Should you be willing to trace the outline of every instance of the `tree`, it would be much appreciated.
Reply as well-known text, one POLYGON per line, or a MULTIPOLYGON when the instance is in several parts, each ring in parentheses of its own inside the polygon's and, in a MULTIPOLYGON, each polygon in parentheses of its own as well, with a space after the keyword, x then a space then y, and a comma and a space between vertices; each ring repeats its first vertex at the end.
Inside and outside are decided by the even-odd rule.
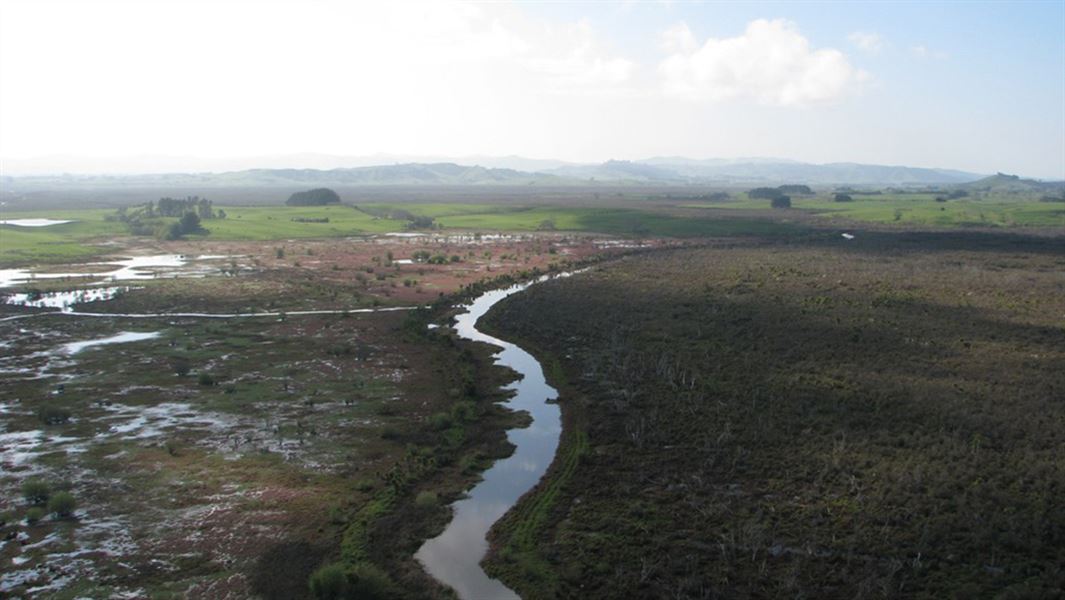
POLYGON ((180 224, 182 234, 199 233, 203 231, 200 217, 194 212, 185 212, 185 214, 181 217, 180 224))
POLYGON ((339 195, 333 190, 326 188, 317 188, 311 190, 293 193, 286 202, 286 205, 293 206, 322 206, 330 204, 339 204, 341 201, 339 195))
POLYGON ((843 193, 836 193, 834 196, 834 202, 852 202, 853 198, 849 194, 843 193))
POLYGON ((791 201, 790 196, 782 195, 772 199, 771 204, 772 208, 779 209, 786 209, 791 207, 791 201))

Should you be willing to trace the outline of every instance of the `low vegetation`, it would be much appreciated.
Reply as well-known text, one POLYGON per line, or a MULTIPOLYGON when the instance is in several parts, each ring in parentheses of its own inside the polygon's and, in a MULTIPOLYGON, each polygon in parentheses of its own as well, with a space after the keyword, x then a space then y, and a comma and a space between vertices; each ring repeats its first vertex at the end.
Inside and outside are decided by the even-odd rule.
POLYGON ((898 234, 858 231, 854 240, 821 238, 801 242, 717 243, 702 249, 657 251, 611 263, 577 277, 537 286, 500 304, 490 315, 493 331, 533 349, 561 389, 565 432, 558 459, 542 485, 505 518, 495 532, 498 551, 488 566, 525 597, 1054 597, 1065 585, 1065 513, 1058 509, 1065 476, 1059 457, 1065 408, 1057 399, 1065 385, 1065 349, 1062 345, 1065 290, 1057 274, 1065 264, 1061 239, 987 234, 898 234))

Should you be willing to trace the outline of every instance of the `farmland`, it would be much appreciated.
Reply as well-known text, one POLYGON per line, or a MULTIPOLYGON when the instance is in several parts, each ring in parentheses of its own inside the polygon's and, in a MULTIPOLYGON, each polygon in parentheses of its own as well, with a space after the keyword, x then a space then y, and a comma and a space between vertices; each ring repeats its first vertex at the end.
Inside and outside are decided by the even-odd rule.
MULTIPOLYGON (((1009 200, 994 197, 980 200, 958 199, 937 203, 935 193, 888 193, 877 195, 854 195, 851 202, 836 202, 828 196, 792 197, 792 210, 818 216, 828 222, 868 222, 893 225, 899 227, 927 226, 944 227, 1065 227, 1065 204, 1038 201, 1033 199, 1021 200, 1009 200)), ((722 202, 704 202, 685 204, 681 206, 712 211, 768 211, 770 202, 763 200, 755 200, 739 195, 736 199, 722 202)))
MULTIPOLYGON (((852 202, 834 202, 829 193, 794 197, 791 210, 772 210, 768 200, 750 199, 744 192, 735 192, 726 200, 704 201, 705 190, 682 188, 628 190, 614 194, 569 190, 563 203, 549 194, 536 198, 510 191, 497 193, 494 200, 483 191, 469 192, 467 201, 435 201, 423 191, 408 201, 379 201, 387 193, 366 194, 368 203, 315 207, 220 205, 228 218, 205 221, 207 233, 189 238, 210 241, 265 241, 336 238, 406 231, 409 222, 400 215, 431 218, 436 228, 478 231, 550 231, 597 233, 626 237, 659 236, 690 238, 712 236, 797 235, 814 228, 878 225, 889 228, 1036 229, 1051 231, 1065 227, 1065 204, 992 194, 980 199, 961 198, 937 203, 935 193, 854 194, 852 202)), ((44 211, 4 211, 3 219, 40 218, 70 219, 76 222, 44 228, 0 227, 0 267, 102 255, 108 248, 99 244, 129 234, 122 223, 109 220, 114 210, 57 208, 44 211)))

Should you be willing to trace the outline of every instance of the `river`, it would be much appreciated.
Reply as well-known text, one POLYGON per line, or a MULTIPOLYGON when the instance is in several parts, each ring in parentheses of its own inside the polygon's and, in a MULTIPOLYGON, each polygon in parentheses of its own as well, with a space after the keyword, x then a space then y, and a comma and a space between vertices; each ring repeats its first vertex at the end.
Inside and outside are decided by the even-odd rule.
POLYGON ((493 524, 539 481, 552 461, 558 445, 561 431, 561 417, 558 405, 548 402, 557 398, 557 391, 546 383, 542 368, 533 356, 516 345, 485 334, 476 329, 476 322, 498 302, 550 277, 541 277, 535 281, 485 293, 474 300, 456 319, 455 330, 464 339, 489 343, 502 349, 495 355, 495 363, 513 369, 521 378, 504 388, 516 392, 504 405, 513 410, 529 412, 533 422, 526 428, 508 430, 507 438, 517 448, 510 457, 498 461, 483 474, 483 479, 462 499, 453 503, 454 519, 440 535, 425 542, 415 556, 431 576, 453 588, 462 599, 513 599, 519 597, 499 581, 488 576, 479 564, 489 550, 486 535, 493 524))

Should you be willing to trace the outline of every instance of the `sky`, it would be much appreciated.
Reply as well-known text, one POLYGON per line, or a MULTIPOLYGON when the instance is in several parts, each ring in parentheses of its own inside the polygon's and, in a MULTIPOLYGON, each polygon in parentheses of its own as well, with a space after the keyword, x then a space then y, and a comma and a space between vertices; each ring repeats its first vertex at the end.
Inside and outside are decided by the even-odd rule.
POLYGON ((817 163, 852 162, 945 168, 1065 179, 1065 2, 789 2, 785 3, 581 2, 502 3, 168 0, 0 0, 0 171, 16 175, 21 168, 101 164, 134 170, 138 157, 234 158, 311 153, 338 155, 522 156, 584 162, 666 156, 701 158, 776 157, 817 163))

